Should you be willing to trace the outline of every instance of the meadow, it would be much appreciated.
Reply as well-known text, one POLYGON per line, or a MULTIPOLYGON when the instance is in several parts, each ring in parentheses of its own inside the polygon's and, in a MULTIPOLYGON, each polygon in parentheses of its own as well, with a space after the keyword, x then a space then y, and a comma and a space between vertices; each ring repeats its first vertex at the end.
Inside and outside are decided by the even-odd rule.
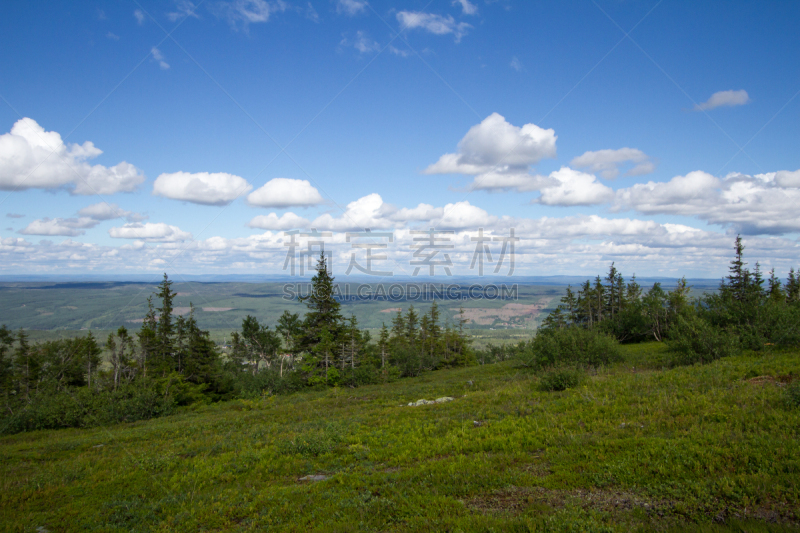
POLYGON ((720 359, 710 364, 670 368, 670 356, 662 342, 623 346, 624 361, 594 371, 578 386, 562 392, 541 392, 540 376, 511 362, 431 372, 384 385, 330 389, 188 407, 169 417, 115 426, 26 433, 0 438, 0 528, 4 531, 548 531, 800 531, 800 409, 787 403, 787 384, 800 376, 800 352, 775 349, 720 359), (410 408, 409 402, 448 396, 454 400, 410 408))

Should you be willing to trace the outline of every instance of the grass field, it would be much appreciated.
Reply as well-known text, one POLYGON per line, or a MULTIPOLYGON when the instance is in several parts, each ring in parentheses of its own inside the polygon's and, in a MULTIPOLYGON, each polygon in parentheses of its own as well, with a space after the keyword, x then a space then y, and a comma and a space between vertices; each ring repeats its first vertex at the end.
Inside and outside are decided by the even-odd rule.
POLYGON ((189 408, 167 418, 105 428, 36 432, 0 438, 0 531, 19 531, 750 531, 796 531, 800 518, 800 410, 786 406, 783 383, 800 375, 800 352, 785 352, 738 356, 703 366, 663 369, 666 354, 661 344, 625 346, 625 361, 591 375, 580 387, 562 392, 539 392, 538 377, 509 363, 436 372, 382 386, 328 390, 189 408), (452 402, 409 408, 408 401, 453 396, 452 402), (303 480, 308 475, 328 476, 320 481, 303 480))

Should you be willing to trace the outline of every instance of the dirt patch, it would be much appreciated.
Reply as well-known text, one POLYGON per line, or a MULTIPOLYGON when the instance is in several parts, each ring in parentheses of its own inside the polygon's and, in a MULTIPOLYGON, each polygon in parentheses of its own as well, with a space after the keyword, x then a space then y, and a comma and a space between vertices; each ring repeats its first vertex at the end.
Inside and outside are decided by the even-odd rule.
POLYGON ((400 308, 391 308, 387 309, 379 311, 381 313, 393 313, 402 312, 402 309, 400 308))
POLYGON ((77 310, 79 308, 75 306, 64 306, 61 308, 73 310, 77 310))
POLYGON ((759 385, 772 384, 782 386, 790 383, 794 380, 794 376, 790 375, 781 375, 776 377, 767 375, 751 378, 746 380, 746 382, 755 385, 759 385))
POLYGON ((572 504, 588 509, 607 511, 625 511, 637 508, 658 513, 671 510, 674 504, 664 501, 654 501, 633 493, 621 491, 576 489, 572 490, 555 490, 540 488, 512 487, 479 496, 465 502, 468 507, 483 513, 499 512, 516 514, 533 505, 544 505, 554 509, 563 507, 568 504, 572 504))
POLYGON ((515 303, 509 303, 500 308, 472 308, 464 309, 464 318, 470 320, 479 325, 492 325, 499 321, 502 325, 517 324, 521 324, 532 322, 535 318, 546 306, 550 300, 546 299, 537 304, 530 305, 515 303))
POLYGON ((232 310, 235 308, 225 307, 202 307, 203 312, 223 312, 232 310))

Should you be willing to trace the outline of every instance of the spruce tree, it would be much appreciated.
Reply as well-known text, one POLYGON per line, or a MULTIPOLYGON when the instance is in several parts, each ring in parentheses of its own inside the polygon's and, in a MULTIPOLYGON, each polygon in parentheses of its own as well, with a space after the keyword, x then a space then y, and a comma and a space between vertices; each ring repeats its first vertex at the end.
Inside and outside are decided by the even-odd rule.
POLYGON ((308 310, 304 319, 303 327, 304 331, 303 344, 304 348, 310 349, 320 341, 323 327, 335 342, 341 330, 343 321, 340 308, 341 304, 334 298, 334 278, 328 270, 327 258, 322 250, 316 268, 316 275, 312 277, 310 294, 299 299, 306 304, 308 310))

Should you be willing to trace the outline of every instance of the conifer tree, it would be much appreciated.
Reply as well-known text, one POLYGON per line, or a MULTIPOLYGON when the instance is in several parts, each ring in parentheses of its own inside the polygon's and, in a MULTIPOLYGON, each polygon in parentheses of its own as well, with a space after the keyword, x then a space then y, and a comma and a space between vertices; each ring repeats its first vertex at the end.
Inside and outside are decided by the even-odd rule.
POLYGON ((323 249, 316 266, 316 275, 312 277, 310 295, 300 298, 307 306, 308 310, 305 316, 303 326, 304 331, 303 346, 308 349, 320 342, 322 330, 326 328, 334 343, 340 332, 343 320, 340 309, 341 305, 334 297, 334 278, 328 270, 327 260, 323 249))

